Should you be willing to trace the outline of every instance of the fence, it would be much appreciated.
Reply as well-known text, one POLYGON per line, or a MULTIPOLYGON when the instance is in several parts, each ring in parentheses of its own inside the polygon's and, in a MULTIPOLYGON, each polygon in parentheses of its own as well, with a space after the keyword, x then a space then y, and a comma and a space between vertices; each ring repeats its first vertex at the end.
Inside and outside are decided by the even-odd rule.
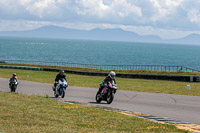
POLYGON ((86 68, 100 69, 111 70, 116 70, 114 69, 123 70, 142 70, 159 71, 185 71, 196 72, 200 72, 199 70, 197 70, 190 68, 182 66, 176 66, 154 65, 105 65, 87 64, 72 63, 62 62, 52 62, 40 61, 36 61, 18 60, 1 60, 0 63, 7 63, 24 64, 42 65, 59 66, 71 67, 86 68))

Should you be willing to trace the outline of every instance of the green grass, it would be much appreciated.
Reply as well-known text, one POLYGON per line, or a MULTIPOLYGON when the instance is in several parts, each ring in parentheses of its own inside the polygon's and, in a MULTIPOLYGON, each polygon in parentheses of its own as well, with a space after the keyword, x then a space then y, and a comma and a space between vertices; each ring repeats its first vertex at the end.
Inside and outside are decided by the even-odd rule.
POLYGON ((113 111, 107 111, 101 108, 90 107, 85 105, 62 103, 55 101, 55 100, 39 96, 30 96, 14 93, 10 93, 0 92, 0 132, 7 133, 48 133, 59 133, 89 132, 133 132, 142 133, 146 132, 165 133, 174 132, 181 133, 188 132, 186 131, 177 129, 174 125, 162 124, 148 121, 150 120, 141 119, 134 117, 127 116, 113 111))
MULTIPOLYGON (((200 83, 196 82, 182 82, 174 81, 156 80, 136 79, 120 78, 116 78, 119 90, 123 90, 138 91, 146 92, 165 93, 172 94, 189 95, 200 96, 200 83), (189 83, 191 87, 191 90, 187 90, 186 87, 189 83)), ((14 72, 17 73, 18 79, 22 80, 26 80, 38 82, 47 83, 53 84, 55 77, 57 74, 57 72, 34 71, 29 70, 0 69, 0 77, 2 77, 9 78, 14 72), (27 75, 29 75, 29 78, 27 78, 27 75)), ((87 76, 71 74, 67 74, 68 81, 70 86, 78 86, 83 87, 98 88, 100 82, 106 77, 98 76, 87 76)))

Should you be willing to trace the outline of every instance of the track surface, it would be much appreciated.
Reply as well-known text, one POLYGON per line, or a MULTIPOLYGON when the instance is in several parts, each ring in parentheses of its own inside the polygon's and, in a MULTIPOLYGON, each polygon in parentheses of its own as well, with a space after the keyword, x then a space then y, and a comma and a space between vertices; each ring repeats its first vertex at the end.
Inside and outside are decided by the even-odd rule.
MULTIPOLYGON (((200 97, 198 96, 173 95, 171 94, 149 93, 144 92, 124 91, 118 90, 116 94, 113 102, 109 105, 104 102, 97 104, 95 100, 95 96, 98 89, 97 88, 93 88, 77 87, 69 86, 67 89, 65 98, 62 100, 70 101, 74 101, 83 103, 87 104, 91 104, 109 107, 125 110, 135 112, 140 112, 146 114, 153 115, 159 117, 166 117, 174 120, 193 123, 194 124, 200 124, 200 97)), ((20 81, 16 92, 31 95, 48 95, 53 98, 53 92, 51 88, 52 86, 51 84, 31 82, 29 81, 20 81)), ((9 92, 8 85, 8 79, 4 78, 0 78, 0 91, 9 92)))

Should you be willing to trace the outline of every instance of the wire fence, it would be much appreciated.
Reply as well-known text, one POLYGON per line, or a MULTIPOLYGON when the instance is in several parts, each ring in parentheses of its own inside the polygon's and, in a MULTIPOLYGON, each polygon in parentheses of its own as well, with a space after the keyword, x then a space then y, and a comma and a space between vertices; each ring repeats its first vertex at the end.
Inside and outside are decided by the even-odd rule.
POLYGON ((183 71, 196 72, 200 72, 199 70, 194 69, 182 66, 177 66, 171 65, 173 66, 159 65, 105 65, 87 64, 74 63, 60 62, 53 62, 41 61, 37 61, 19 60, 1 60, 0 63, 7 63, 24 64, 40 65, 57 66, 71 67, 84 68, 100 69, 111 70, 141 70, 158 71, 183 71))

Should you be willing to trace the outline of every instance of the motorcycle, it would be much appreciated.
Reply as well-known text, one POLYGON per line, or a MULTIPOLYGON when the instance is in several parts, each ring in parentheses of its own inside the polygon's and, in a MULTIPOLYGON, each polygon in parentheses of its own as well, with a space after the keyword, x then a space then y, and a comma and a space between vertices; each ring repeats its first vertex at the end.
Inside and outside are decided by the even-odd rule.
POLYGON ((62 79, 58 81, 58 85, 56 87, 54 93, 54 95, 57 99, 58 96, 61 96, 63 99, 65 97, 66 89, 68 86, 68 84, 66 80, 64 79, 62 79))
POLYGON ((18 83, 16 79, 14 79, 10 81, 10 90, 11 92, 15 92, 17 88, 18 83))
POLYGON ((96 95, 96 102, 99 103, 102 101, 102 100, 107 102, 107 104, 111 104, 114 98, 114 94, 116 93, 117 89, 117 83, 116 85, 113 81, 112 85, 111 82, 109 85, 105 85, 105 87, 100 91, 99 89, 96 95))

